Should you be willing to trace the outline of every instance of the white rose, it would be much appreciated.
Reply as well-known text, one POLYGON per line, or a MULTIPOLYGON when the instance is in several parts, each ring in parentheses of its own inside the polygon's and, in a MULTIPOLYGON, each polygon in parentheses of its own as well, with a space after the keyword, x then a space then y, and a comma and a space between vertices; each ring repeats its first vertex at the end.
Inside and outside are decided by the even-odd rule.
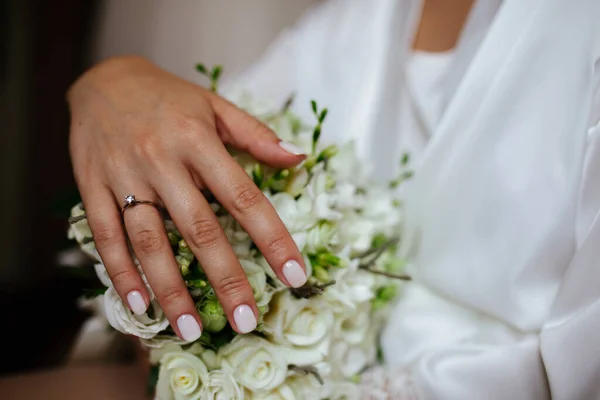
POLYGON ((337 321, 334 338, 330 351, 330 357, 334 375, 346 378, 350 378, 358 374, 376 361, 377 338, 381 325, 372 317, 370 303, 368 302, 358 306, 356 311, 348 314, 337 321))
POLYGON ((244 400, 245 395, 243 390, 233 377, 231 371, 213 370, 208 374, 208 381, 206 385, 206 392, 201 400, 244 400))
MULTIPOLYGON (((165 354, 169 353, 178 352, 183 352, 182 347, 178 344, 172 342, 170 343, 164 343, 162 347, 149 348, 149 361, 152 365, 156 365, 160 363, 165 354)), ((144 339, 142 339, 141 342, 144 343, 144 339)))
POLYGON ((234 378, 244 386, 253 392, 265 392, 274 389, 283 383, 287 374, 287 363, 283 353, 287 350, 280 348, 257 336, 251 335, 238 335, 227 345, 221 348, 218 354, 221 365, 226 365, 232 369, 234 378))
POLYGON ((285 384, 291 388, 295 396, 295 398, 300 400, 307 399, 318 399, 325 398, 325 396, 322 396, 322 390, 323 388, 319 381, 312 375, 308 373, 308 375, 296 375, 288 377, 285 384))
POLYGON ((267 284, 266 280, 267 276, 263 267, 251 261, 240 259, 240 263, 244 270, 251 286, 258 307, 263 307, 268 305, 272 296, 272 290, 267 284))
POLYGON ((103 263, 96 263, 94 267, 97 275, 102 284, 107 287, 112 287, 113 285, 111 280, 105 267, 103 263))
MULTIPOLYGON (((266 393, 254 393, 249 396, 250 400, 295 400, 306 399, 303 397, 297 397, 291 387, 286 384, 283 384, 278 387, 266 393)), ((318 399, 315 396, 314 399, 318 399)))
POLYGON ((152 300, 148 311, 152 314, 152 318, 148 312, 142 315, 134 315, 123 303, 114 288, 109 287, 104 296, 104 305, 106 316, 110 325, 115 329, 123 333, 134 335, 141 338, 149 339, 155 336, 169 326, 169 322, 156 301, 152 300))
MULTIPOLYGON (((200 358, 209 371, 220 367, 218 363, 216 352, 204 347, 199 343, 195 342, 184 351, 200 358)), ((183 351, 180 344, 172 343, 166 343, 162 348, 150 348, 150 361, 154 364, 158 363, 164 354, 171 352, 183 351)), ((184 345, 186 342, 181 341, 184 345)))
MULTIPOLYGON (((101 259, 95 247, 94 241, 83 244, 83 242, 91 240, 93 238, 92 233, 86 218, 85 218, 75 223, 70 225, 68 232, 68 239, 75 239, 80 245, 81 250, 96 260, 101 262, 101 259)), ((83 205, 80 203, 71 209, 71 217, 80 217, 86 213, 83 209, 83 205)))
POLYGON ((354 310, 350 310, 344 315, 337 318, 335 323, 334 336, 335 340, 342 340, 350 344, 359 344, 363 343, 371 324, 371 306, 370 302, 366 302, 358 305, 354 310))
POLYGON ((217 353, 213 350, 208 349, 203 347, 198 343, 194 343, 187 351, 200 357, 206 366, 211 370, 219 368, 218 358, 217 353))
POLYGON ((278 294, 271 303, 270 311, 264 317, 264 329, 268 334, 273 342, 283 346, 286 350, 286 358, 290 364, 305 365, 311 365, 322 361, 327 354, 334 320, 332 310, 326 303, 315 297, 308 299, 296 299, 286 290, 278 294))
POLYGON ((250 257, 251 253, 251 247, 252 241, 250 237, 242 228, 239 224, 231 215, 227 214, 219 217, 218 219, 229 242, 236 255, 240 258, 250 257))
POLYGON ((207 368, 199 358, 191 354, 184 352, 171 352, 165 354, 160 362, 159 376, 156 391, 157 399, 162 400, 176 400, 199 399, 206 395, 206 385, 209 380, 209 374, 207 368))
POLYGON ((143 345, 149 348, 154 349, 161 349, 166 347, 172 344, 179 345, 186 344, 187 342, 181 339, 175 335, 163 334, 159 334, 150 338, 141 338, 140 340, 143 345))

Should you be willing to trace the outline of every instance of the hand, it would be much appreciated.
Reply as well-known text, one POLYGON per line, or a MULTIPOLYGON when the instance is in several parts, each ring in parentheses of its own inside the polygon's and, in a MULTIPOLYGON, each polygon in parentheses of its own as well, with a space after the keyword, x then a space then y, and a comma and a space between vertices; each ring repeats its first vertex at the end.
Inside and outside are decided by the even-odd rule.
MULTIPOLYGON (((307 281, 302 256, 271 204, 226 150, 225 143, 246 152, 265 164, 283 168, 298 164, 306 157, 299 148, 279 141, 273 132, 261 123, 213 93, 176 77, 137 57, 126 57, 106 61, 85 73, 71 88, 68 95, 71 117, 70 150, 75 174, 96 246, 117 292, 135 314, 144 313, 149 305, 149 294, 130 256, 119 209, 126 195, 134 194, 138 200, 150 200, 165 207, 205 271, 234 329, 242 334, 256 328, 258 313, 251 288, 243 270, 201 189, 208 189, 246 230, 282 282, 293 287, 300 287, 307 281)), ((138 205, 127 210, 123 216, 126 232, 150 286, 176 333, 184 340, 193 341, 201 335, 201 322, 178 268, 159 211, 149 205, 138 205)))

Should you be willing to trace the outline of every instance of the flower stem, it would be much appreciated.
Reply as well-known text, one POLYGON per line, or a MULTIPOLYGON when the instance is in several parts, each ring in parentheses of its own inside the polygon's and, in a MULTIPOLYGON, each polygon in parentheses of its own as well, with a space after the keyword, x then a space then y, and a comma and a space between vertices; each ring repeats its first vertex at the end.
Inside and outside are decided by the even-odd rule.
POLYGON ((292 93, 286 100, 283 105, 280 111, 280 115, 282 115, 286 113, 289 110, 293 103, 295 99, 295 93, 292 93))
POLYGON ((380 275, 395 279, 409 281, 413 280, 411 276, 405 274, 403 275, 390 273, 385 271, 377 270, 373 269, 369 266, 365 265, 360 265, 359 268, 368 272, 378 275, 380 275))
POLYGON ((371 255, 375 254, 375 259, 379 256, 386 250, 392 246, 398 243, 399 239, 398 237, 395 237, 387 241, 380 246, 378 247, 374 247, 360 254, 359 254, 357 258, 365 258, 371 255))
POLYGON ((71 217, 69 217, 68 220, 69 224, 74 224, 87 218, 87 215, 85 214, 80 214, 82 215, 71 217))

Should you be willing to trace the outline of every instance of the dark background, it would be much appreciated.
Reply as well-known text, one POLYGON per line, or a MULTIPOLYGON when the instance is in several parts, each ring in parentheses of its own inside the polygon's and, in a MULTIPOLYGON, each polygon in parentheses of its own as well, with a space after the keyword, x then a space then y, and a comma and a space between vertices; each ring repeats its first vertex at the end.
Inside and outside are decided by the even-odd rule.
POLYGON ((88 278, 57 267, 56 254, 69 245, 66 236, 66 213, 77 197, 68 152, 69 117, 65 97, 68 87, 89 65, 90 56, 87 52, 97 0, 0 0, 0 74, 2 125, 0 139, 0 188, 1 194, 0 233, 0 309, 3 314, 0 340, 5 349, 0 367, 1 375, 58 365, 66 357, 86 313, 77 308, 75 301, 88 278), (12 342, 19 351, 9 350, 12 342))

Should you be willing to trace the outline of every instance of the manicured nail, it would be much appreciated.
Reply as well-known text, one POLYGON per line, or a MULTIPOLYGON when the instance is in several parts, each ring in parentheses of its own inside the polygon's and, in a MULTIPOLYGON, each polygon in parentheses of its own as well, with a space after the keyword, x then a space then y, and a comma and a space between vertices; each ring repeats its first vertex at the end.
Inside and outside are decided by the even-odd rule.
POLYGON ((279 146, 285 151, 291 154, 296 155, 306 155, 306 152, 300 147, 292 143, 287 142, 283 141, 279 141, 279 146))
POLYGON ((177 320, 177 324, 181 335, 183 340, 190 342, 197 340, 201 335, 201 330, 200 326, 197 321, 192 315, 188 314, 182 314, 177 320))
POLYGON ((239 305, 234 311, 234 319, 238 329, 242 333, 247 333, 252 331, 256 328, 257 324, 257 320, 253 311, 248 305, 239 305))
POLYGON ((130 309, 137 315, 141 315, 145 313, 147 309, 146 303, 143 297, 139 291, 134 290, 127 294, 127 299, 130 309))
POLYGON ((307 279, 306 273, 297 261, 291 260, 285 263, 283 267, 283 274, 288 282, 292 287, 297 288, 302 286, 306 283, 307 279))

